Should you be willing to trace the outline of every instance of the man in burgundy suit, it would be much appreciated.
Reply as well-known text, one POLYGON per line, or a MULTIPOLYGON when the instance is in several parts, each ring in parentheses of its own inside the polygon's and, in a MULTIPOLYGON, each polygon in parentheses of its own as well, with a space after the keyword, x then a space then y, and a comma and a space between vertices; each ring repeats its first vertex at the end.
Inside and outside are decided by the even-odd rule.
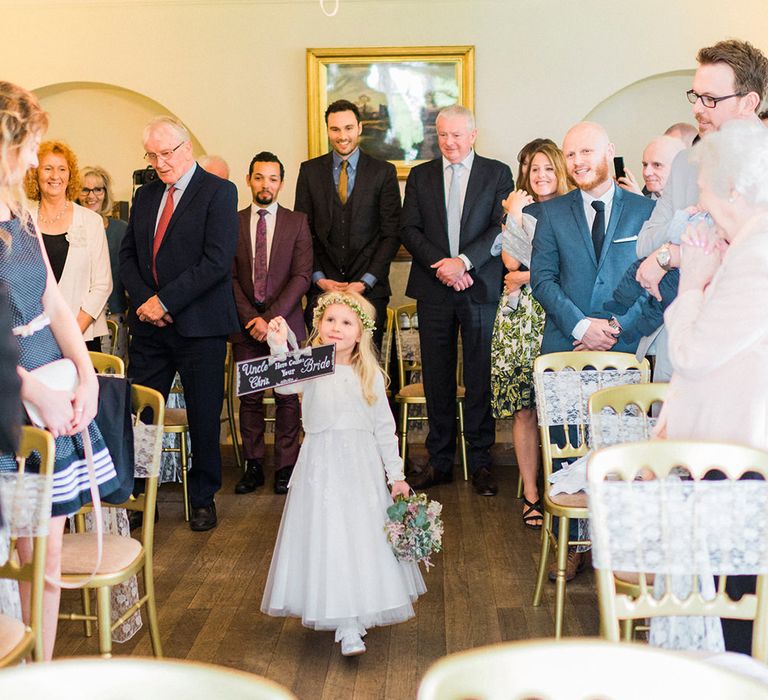
MULTIPOLYGON (((253 194, 253 204, 239 212, 240 231, 233 269, 234 295, 242 330, 231 338, 235 362, 269 355, 269 349, 266 343, 267 325, 272 318, 282 315, 301 342, 306 336, 301 304, 302 296, 309 290, 313 258, 312 241, 306 214, 290 211, 276 203, 284 181, 284 166, 271 152, 262 152, 253 157, 246 180, 253 194)), ((265 416, 262 393, 258 392, 240 397, 240 426, 246 463, 245 473, 234 489, 237 494, 250 493, 265 482, 263 472, 265 416)), ((275 436, 275 493, 284 494, 299 450, 300 409, 297 395, 283 396, 275 393, 276 407, 275 436)))

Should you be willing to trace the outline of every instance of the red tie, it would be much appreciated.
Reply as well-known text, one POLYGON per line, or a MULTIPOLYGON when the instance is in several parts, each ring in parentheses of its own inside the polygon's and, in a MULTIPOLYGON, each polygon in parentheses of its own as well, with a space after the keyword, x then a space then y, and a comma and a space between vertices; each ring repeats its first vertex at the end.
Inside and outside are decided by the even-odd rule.
POLYGON ((158 223, 153 242, 152 259, 152 272, 155 282, 158 283, 156 268, 156 257, 174 210, 174 203, 173 194, 177 189, 172 185, 168 190, 165 204, 158 223))
POLYGON ((267 268, 267 227, 265 218, 268 212, 264 209, 259 209, 257 213, 259 217, 256 228, 255 244, 253 268, 254 294, 256 303, 263 303, 266 296, 267 268))

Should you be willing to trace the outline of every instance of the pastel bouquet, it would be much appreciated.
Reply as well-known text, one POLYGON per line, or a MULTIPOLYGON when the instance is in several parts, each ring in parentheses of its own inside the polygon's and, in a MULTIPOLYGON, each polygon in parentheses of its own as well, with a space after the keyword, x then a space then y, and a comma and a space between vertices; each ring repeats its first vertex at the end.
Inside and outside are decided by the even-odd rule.
POLYGON ((388 540, 397 559, 401 561, 416 562, 423 562, 427 570, 433 565, 430 559, 431 553, 441 551, 443 530, 443 523, 440 517, 442 506, 438 501, 428 501, 426 494, 412 494, 407 497, 398 496, 394 503, 387 510, 388 519, 384 528, 388 540))

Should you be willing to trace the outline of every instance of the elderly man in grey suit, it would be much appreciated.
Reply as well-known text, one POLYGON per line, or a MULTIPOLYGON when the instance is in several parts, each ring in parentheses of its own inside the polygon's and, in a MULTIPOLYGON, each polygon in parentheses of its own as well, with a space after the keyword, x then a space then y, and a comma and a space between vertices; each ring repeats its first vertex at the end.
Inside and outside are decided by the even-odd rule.
MULTIPOLYGON (((694 77, 692 89, 687 92, 702 138, 734 119, 758 121, 757 112, 765 95, 768 82, 768 59, 756 48, 747 42, 729 39, 699 50, 697 57, 699 64, 694 77)), ((674 161, 668 181, 652 215, 638 235, 637 255, 646 259, 637 271, 637 281, 654 296, 660 300, 658 284, 669 269, 679 266, 679 240, 690 215, 695 213, 699 197, 698 170, 689 160, 692 149, 681 151, 674 161)), ((655 354, 654 380, 668 381, 672 372, 667 349, 666 333, 662 326, 649 336, 642 339, 638 347, 638 355, 655 354)))

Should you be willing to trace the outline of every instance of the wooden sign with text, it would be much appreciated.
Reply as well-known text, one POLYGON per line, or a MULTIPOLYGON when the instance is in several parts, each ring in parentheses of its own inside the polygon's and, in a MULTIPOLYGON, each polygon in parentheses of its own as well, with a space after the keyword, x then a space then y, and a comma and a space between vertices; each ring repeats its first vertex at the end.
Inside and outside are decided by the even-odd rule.
POLYGON ((283 355, 275 355, 243 361, 236 363, 236 395, 240 396, 335 373, 335 345, 330 344, 305 348, 288 352, 283 355))

